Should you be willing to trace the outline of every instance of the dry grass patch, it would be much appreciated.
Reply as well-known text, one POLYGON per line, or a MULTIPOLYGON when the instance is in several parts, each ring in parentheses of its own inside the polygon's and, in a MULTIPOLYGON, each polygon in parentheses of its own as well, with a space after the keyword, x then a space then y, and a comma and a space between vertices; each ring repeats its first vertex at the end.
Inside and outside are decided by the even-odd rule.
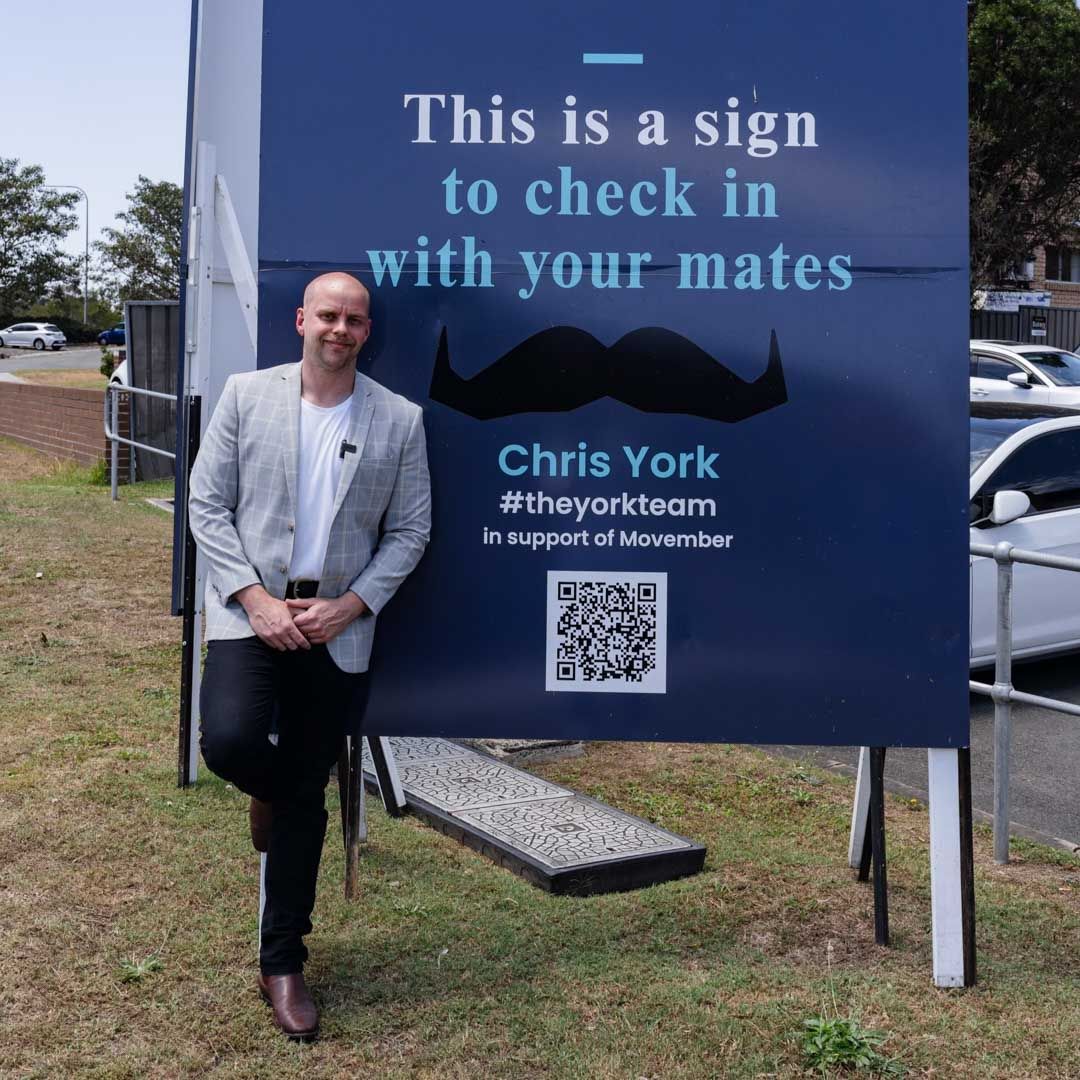
POLYGON ((19 379, 33 384, 54 387, 104 390, 108 381, 100 371, 91 369, 42 369, 40 370, 21 370, 15 373, 19 379))
POLYGON ((391 821, 372 808, 358 905, 344 904, 335 792, 308 970, 323 1012, 323 1041, 309 1048, 290 1046, 275 1033, 254 990, 257 869, 246 835, 246 799, 205 772, 192 791, 174 787, 180 623, 168 616, 171 520, 142 501, 167 485, 126 487, 117 505, 76 470, 57 470, 31 451, 0 443, 0 956, 0 1075, 24 1077, 241 1077, 620 1078, 796 1077, 806 1075, 800 1042, 806 1018, 837 1013, 887 1034, 882 1053, 901 1060, 909 1076, 971 1078, 1080 1076, 1080 860, 1028 845, 1015 874, 993 867, 988 833, 976 837, 981 983, 973 992, 938 992, 931 989, 926 815, 888 800, 893 949, 873 946, 872 895, 843 865, 852 785, 844 780, 742 747, 636 744, 598 744, 582 759, 548 764, 536 771, 708 844, 706 870, 695 877, 632 893, 582 899, 549 897, 413 820, 391 821))
MULTIPOLYGON (((68 463, 28 447, 14 440, 0 436, 0 494, 7 494, 10 502, 11 491, 4 492, 4 488, 19 481, 39 478, 70 470, 72 466, 68 463)), ((5 539, 0 532, 0 544, 5 539)), ((4 504, 0 502, 0 512, 4 504)))

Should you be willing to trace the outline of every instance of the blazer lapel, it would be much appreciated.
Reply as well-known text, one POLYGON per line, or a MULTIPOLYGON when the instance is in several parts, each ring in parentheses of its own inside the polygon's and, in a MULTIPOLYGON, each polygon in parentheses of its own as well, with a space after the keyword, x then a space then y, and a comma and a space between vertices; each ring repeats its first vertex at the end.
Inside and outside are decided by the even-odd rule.
POLYGON ((358 373, 355 381, 347 440, 354 449, 344 455, 343 464, 333 506, 333 516, 337 514, 354 479, 370 428, 375 405, 371 390, 363 376, 358 373))
POLYGON ((285 419, 282 443, 284 470, 291 517, 295 519, 298 477, 299 449, 298 445, 301 381, 300 375, 301 365, 297 363, 282 375, 284 387, 284 409, 285 419))

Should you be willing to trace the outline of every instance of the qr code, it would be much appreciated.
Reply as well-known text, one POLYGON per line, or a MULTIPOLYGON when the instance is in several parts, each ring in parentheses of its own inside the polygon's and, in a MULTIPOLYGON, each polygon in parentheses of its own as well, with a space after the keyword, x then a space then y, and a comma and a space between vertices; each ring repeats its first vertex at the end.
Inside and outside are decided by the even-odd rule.
POLYGON ((584 691, 616 693, 666 693, 667 573, 591 571, 549 571, 547 577, 546 691, 584 691))

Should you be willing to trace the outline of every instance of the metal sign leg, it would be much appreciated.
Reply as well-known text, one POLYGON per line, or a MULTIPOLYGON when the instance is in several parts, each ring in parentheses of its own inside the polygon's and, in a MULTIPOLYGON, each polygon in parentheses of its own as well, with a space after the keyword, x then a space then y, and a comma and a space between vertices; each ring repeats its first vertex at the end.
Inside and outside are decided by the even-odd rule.
MULTIPOLYGON (((185 531, 183 571, 183 606, 178 765, 178 786, 184 788, 194 782, 195 772, 192 763, 197 753, 194 745, 192 715, 195 694, 197 690, 200 650, 197 604, 197 549, 190 526, 185 531)), ((189 475, 198 449, 201 427, 201 399, 197 396, 189 397, 186 422, 187 440, 186 461, 189 475)), ((174 513, 187 513, 185 506, 175 506, 174 513)))
POLYGON ((360 749, 362 742, 361 737, 346 737, 339 759, 338 768, 338 778, 343 840, 345 852, 345 880, 344 893, 347 900, 355 899, 358 891, 358 880, 360 845, 366 838, 366 825, 360 749))
POLYGON ((869 772, 870 766, 869 747, 860 747, 855 794, 853 805, 849 840, 848 861, 849 867, 860 869, 859 880, 868 880, 868 862, 865 875, 861 867, 869 835, 868 825, 869 817, 870 783, 869 772))
POLYGON ((975 922, 971 819, 970 756, 968 750, 930 749, 928 755, 930 806, 930 861, 934 984, 940 987, 972 986, 975 981, 975 922))
MULTIPOLYGON (((861 882, 869 882, 873 856, 873 850, 871 832, 867 824, 864 830, 862 848, 859 858, 857 870, 857 880, 861 882)), ((869 811, 869 797, 868 799, 868 813, 869 811)), ((869 788, 869 781, 867 787, 869 788)))
POLYGON ((884 777, 885 747, 871 747, 870 752, 870 828, 872 847, 875 923, 875 940, 878 945, 889 946, 889 931, 884 798, 884 777))
POLYGON ((857 869, 857 879, 864 882, 870 879, 872 868, 874 887, 875 937, 877 944, 887 946, 889 941, 888 899, 884 807, 884 773, 885 747, 861 747, 848 851, 848 864, 857 869))
POLYGON ((976 917, 974 879, 973 835, 973 814, 970 747, 958 750, 959 791, 961 900, 963 928, 964 970, 964 987, 973 986, 977 980, 975 927, 976 917))
POLYGON ((202 676, 201 660, 203 639, 203 599, 205 579, 205 570, 202 556, 196 553, 195 594, 193 608, 194 619, 192 633, 191 697, 189 715, 189 730, 190 728, 187 783, 192 784, 197 782, 200 750, 199 742, 201 727, 200 697, 202 676))
POLYGON ((403 817, 406 801, 393 754, 389 737, 369 737, 367 739, 384 808, 391 817, 403 817))

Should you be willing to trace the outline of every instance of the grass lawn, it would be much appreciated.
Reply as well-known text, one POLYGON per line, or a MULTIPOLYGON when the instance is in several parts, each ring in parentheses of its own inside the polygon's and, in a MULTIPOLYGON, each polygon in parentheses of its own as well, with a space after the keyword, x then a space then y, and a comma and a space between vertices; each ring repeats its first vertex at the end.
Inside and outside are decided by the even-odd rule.
POLYGON ((872 894, 844 866, 851 783, 741 746, 597 744, 581 759, 542 766, 538 772, 703 842, 710 850, 704 873, 638 892, 583 899, 549 897, 412 819, 392 821, 372 807, 358 904, 344 903, 335 785, 308 972, 323 1010, 323 1038, 310 1048, 291 1045, 276 1033, 254 989, 258 863, 246 836, 246 798, 203 770, 198 785, 183 793, 174 786, 180 621, 168 617, 171 518, 143 502, 167 484, 123 488, 117 505, 82 473, 0 440, 0 1077, 274 1077, 585 1078, 796 1077, 810 1074, 801 1044, 806 1019, 853 1019, 884 1036, 877 1065, 917 1078, 1080 1078, 1080 859, 1024 843, 1007 869, 994 866, 987 832, 976 834, 980 985, 972 991, 932 989, 926 811, 897 799, 888 799, 893 948, 873 945, 872 894))
POLYGON ((20 380, 38 385, 57 387, 105 390, 108 379, 98 371, 86 369, 42 369, 40 370, 21 370, 14 373, 20 380))

